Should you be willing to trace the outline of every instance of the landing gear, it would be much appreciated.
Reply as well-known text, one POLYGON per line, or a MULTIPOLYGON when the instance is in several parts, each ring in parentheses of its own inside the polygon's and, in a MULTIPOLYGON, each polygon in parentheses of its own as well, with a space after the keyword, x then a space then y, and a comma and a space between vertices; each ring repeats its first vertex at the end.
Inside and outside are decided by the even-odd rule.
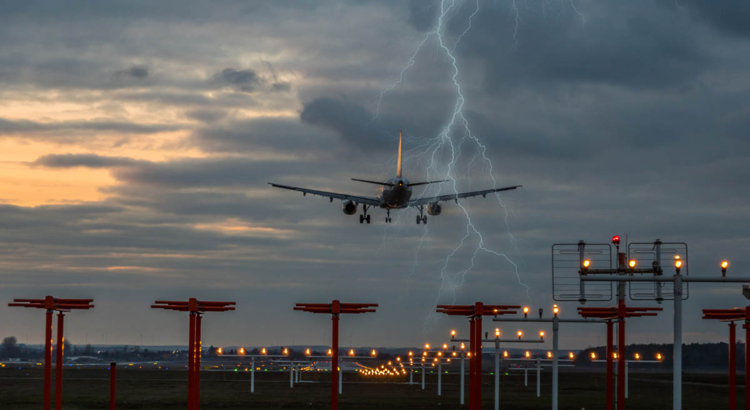
POLYGON ((427 217, 428 216, 424 215, 424 209, 423 205, 420 205, 418 208, 420 212, 420 215, 417 215, 416 218, 416 224, 420 225, 420 222, 427 224, 427 217))
POLYGON ((363 205, 363 213, 364 214, 360 215, 360 224, 361 224, 366 221, 368 225, 369 223, 370 225, 371 218, 370 220, 370 215, 367 215, 367 209, 370 207, 367 205, 363 205))
POLYGON ((392 219, 390 217, 390 209, 387 210, 387 215, 385 219, 386 224, 387 223, 391 223, 392 221, 392 219))

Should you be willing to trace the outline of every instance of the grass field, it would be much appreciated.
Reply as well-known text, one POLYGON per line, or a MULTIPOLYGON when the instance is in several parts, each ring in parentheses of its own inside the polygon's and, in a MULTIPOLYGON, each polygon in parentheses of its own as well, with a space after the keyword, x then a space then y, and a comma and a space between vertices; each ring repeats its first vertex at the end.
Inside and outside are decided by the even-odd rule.
MULTIPOLYGON (((250 394, 250 374, 245 372, 203 371, 202 375, 201 392, 202 409, 329 409, 330 385, 327 381, 330 373, 302 373, 303 382, 290 389, 288 373, 259 372, 256 376, 256 393, 250 394)), ((437 375, 426 375, 426 390, 421 390, 421 385, 407 385, 408 377, 385 379, 367 378, 348 372, 344 379, 343 393, 340 397, 340 409, 459 409, 467 407, 459 405, 459 380, 457 375, 443 375, 443 396, 437 397, 437 375)), ((186 372, 170 370, 127 370, 118 371, 117 409, 169 410, 186 408, 186 372)), ((66 369, 64 383, 63 408, 67 410, 82 409, 107 409, 109 400, 109 372, 105 369, 66 369)), ((42 409, 42 372, 41 368, 21 369, 7 367, 0 369, 0 410, 42 409)), ((603 388, 605 374, 574 371, 560 373, 560 409, 579 410, 603 409, 605 396, 603 388)), ((670 374, 632 372, 630 376, 630 394, 626 404, 630 409, 655 410, 671 408, 672 387, 670 374)), ((726 376, 720 373, 712 374, 685 374, 684 409, 727 409, 728 398, 726 376)), ((529 373, 529 386, 525 387, 521 372, 501 377, 501 397, 503 409, 541 409, 550 407, 551 373, 542 373, 542 398, 536 398, 535 373, 529 373)), ((483 390, 484 409, 492 409, 493 397, 492 376, 485 375, 483 390)), ((744 406, 744 388, 738 390, 738 407, 744 406)), ((414 382, 421 381, 421 375, 415 375, 414 382)))

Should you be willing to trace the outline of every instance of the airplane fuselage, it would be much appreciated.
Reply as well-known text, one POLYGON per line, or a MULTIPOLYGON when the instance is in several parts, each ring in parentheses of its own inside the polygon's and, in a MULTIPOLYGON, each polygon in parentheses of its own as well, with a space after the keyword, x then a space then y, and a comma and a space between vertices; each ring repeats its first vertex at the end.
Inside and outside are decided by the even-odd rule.
POLYGON ((407 207, 412 194, 412 189, 409 185, 408 179, 401 177, 394 177, 385 182, 390 185, 387 185, 383 188, 382 194, 380 197, 380 208, 389 209, 398 209, 407 207))

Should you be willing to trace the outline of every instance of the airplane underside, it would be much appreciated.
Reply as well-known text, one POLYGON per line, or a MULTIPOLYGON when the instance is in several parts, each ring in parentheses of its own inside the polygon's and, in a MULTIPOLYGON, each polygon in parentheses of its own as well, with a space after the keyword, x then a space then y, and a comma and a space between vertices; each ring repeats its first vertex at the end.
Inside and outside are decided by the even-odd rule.
MULTIPOLYGON (((391 223, 392 221, 390 214, 391 209, 406 209, 410 206, 397 205, 399 206, 393 206, 385 204, 381 204, 380 208, 386 209, 387 214, 385 220, 386 223, 391 223)), ((365 223, 370 224, 371 220, 370 215, 367 214, 368 209, 372 207, 372 205, 363 204, 363 214, 360 215, 360 224, 365 223)), ((427 217, 424 213, 424 205, 413 206, 420 211, 420 215, 416 215, 416 224, 421 224, 419 223, 427 224, 427 217)))

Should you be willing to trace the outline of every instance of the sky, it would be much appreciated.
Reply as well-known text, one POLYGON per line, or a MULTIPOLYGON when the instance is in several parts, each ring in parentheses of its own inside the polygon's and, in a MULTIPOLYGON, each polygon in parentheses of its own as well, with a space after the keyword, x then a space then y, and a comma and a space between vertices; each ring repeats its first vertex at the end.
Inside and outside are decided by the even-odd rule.
MULTIPOLYGON (((341 344, 363 346, 414 346, 445 341, 451 328, 467 334, 467 321, 433 314, 436 303, 518 304, 552 311, 551 246, 556 243, 607 242, 615 233, 639 243, 660 240, 689 243, 689 274, 719 277, 719 261, 731 260, 730 276, 744 276, 747 265, 750 138, 750 3, 743 1, 658 0, 637 2, 578 0, 252 1, 8 1, 0 6, 0 301, 51 296, 95 299, 95 309, 68 315, 65 336, 73 343, 186 344, 187 316, 149 309, 154 299, 236 300, 236 312, 205 315, 203 344, 252 346, 330 343, 330 318, 291 310, 296 302, 379 302, 378 313, 342 318, 341 344), (442 214, 416 226, 414 209, 392 212, 393 224, 385 224, 383 210, 371 210, 372 224, 359 225, 358 217, 344 215, 339 202, 269 187, 268 182, 367 196, 379 194, 374 187, 349 178, 384 179, 395 175, 398 131, 404 129, 404 175, 412 181, 450 179, 449 183, 414 189, 419 196, 521 184, 523 189, 443 205, 442 214)), ((684 309, 684 336, 687 343, 726 340, 724 325, 701 320, 701 308, 730 308, 747 304, 738 285, 694 285, 684 309)), ((43 312, 0 308, 0 336, 16 335, 21 343, 43 342, 43 312)), ((629 343, 671 342, 672 307, 668 302, 658 317, 632 320, 628 328, 629 343)), ((604 344, 603 330, 580 325, 562 328, 561 347, 582 348, 604 344)), ((507 334, 542 330, 539 326, 498 326, 507 334)), ((560 303, 562 317, 575 317, 576 302, 560 303)))

